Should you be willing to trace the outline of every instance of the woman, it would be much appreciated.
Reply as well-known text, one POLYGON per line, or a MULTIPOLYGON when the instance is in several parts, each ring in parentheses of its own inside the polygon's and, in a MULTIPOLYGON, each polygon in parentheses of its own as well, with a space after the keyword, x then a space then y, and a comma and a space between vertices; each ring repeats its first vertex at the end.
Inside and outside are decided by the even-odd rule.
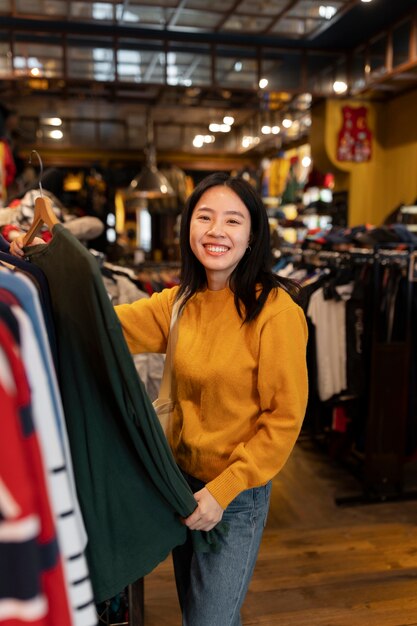
MULTIPOLYGON (((173 375, 174 416, 168 428, 167 437, 175 458, 194 493, 198 507, 183 523, 191 530, 210 530, 222 519, 227 522, 229 529, 218 554, 194 552, 190 532, 187 542, 173 550, 176 583, 185 626, 236 626, 240 624, 240 612, 254 568, 269 507, 271 480, 284 465, 293 447, 301 427, 307 400, 306 346, 307 332, 303 312, 293 299, 298 290, 291 281, 277 277, 269 269, 269 226, 266 212, 261 200, 249 183, 221 172, 206 177, 191 194, 182 215, 180 236, 182 263, 181 286, 155 293, 151 298, 115 307, 131 352, 165 352, 174 300, 180 299, 179 335, 175 349, 173 375)), ((20 242, 14 242, 14 253, 22 254, 20 242)))
POLYGON ((295 285, 269 272, 269 224, 264 206, 254 189, 242 179, 216 173, 205 178, 192 193, 182 214, 180 239, 182 262, 182 285, 153 295, 150 299, 115 307, 131 352, 165 352, 173 302, 180 297, 179 338, 175 349, 173 383, 176 406, 167 436, 177 462, 194 492, 199 507, 184 522, 190 530, 210 530, 222 519, 228 523, 229 531, 218 554, 193 553, 191 538, 173 552, 175 573, 184 626, 234 626, 240 624, 240 612, 253 571, 269 507, 271 480, 286 462, 300 430, 307 400, 306 346, 307 334, 304 314, 291 297, 297 293, 295 285))

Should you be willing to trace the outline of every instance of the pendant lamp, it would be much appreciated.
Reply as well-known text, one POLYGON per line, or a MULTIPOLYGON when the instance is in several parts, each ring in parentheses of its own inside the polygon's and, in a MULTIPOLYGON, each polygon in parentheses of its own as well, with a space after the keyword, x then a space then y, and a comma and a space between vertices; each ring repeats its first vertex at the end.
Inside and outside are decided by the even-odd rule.
POLYGON ((146 145, 144 150, 145 156, 145 164, 140 172, 131 182, 126 191, 126 200, 137 198, 143 198, 150 199, 161 198, 176 195, 167 178, 157 169, 156 162, 156 152, 154 142, 153 123, 149 111, 146 118, 146 145))

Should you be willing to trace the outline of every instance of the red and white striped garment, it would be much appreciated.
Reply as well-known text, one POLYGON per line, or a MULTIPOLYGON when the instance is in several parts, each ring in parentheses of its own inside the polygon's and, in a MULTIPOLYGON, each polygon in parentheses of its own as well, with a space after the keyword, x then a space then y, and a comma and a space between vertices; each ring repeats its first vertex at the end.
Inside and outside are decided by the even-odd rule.
POLYGON ((45 474, 38 442, 31 415, 30 392, 23 364, 19 356, 17 347, 7 327, 0 320, 0 349, 2 353, 0 375, 1 436, 0 442, 0 626, 72 626, 67 593, 54 525, 45 480, 45 474))

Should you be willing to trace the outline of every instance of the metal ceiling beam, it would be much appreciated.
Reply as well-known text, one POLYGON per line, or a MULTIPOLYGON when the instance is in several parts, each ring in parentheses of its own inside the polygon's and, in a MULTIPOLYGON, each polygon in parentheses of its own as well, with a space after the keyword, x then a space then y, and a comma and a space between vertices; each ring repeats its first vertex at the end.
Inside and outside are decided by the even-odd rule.
MULTIPOLYGON (((199 44, 206 43, 226 45, 238 45, 247 48, 254 46, 264 46, 270 48, 285 49, 299 51, 307 48, 313 50, 323 50, 313 46, 310 42, 280 38, 276 36, 255 35, 226 32, 210 32, 202 31, 194 32, 163 29, 158 28, 125 26, 120 24, 114 25, 66 20, 66 21, 51 19, 31 19, 9 16, 2 16, 0 23, 0 32, 7 34, 11 32, 48 33, 73 35, 78 36, 118 38, 154 40, 180 42, 193 42, 199 44)), ((324 52, 331 54, 339 54, 342 49, 328 49, 324 52)), ((238 0, 235 4, 237 6, 242 0, 238 0)))
POLYGON ((180 0, 177 5, 171 17, 166 24, 166 28, 169 28, 175 25, 180 14, 187 1, 188 0, 180 0))
POLYGON ((265 34, 271 31, 271 30, 280 19, 292 8, 298 3, 298 0, 290 0, 290 1, 283 10, 278 13, 271 21, 267 28, 263 31, 263 34, 265 34))
POLYGON ((216 26, 215 31, 217 33, 219 33, 219 31, 227 20, 231 17, 239 6, 241 4, 242 0, 235 0, 234 4, 233 4, 230 8, 224 15, 223 19, 220 20, 216 26))

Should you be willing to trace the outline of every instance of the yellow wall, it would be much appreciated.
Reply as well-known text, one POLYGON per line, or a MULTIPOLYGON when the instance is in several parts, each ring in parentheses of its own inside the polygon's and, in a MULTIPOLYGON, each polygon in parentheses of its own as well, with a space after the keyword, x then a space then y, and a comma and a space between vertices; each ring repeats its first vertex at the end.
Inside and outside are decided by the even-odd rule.
POLYGON ((321 172, 331 171, 335 174, 336 190, 347 190, 349 195, 349 225, 367 223, 380 224, 389 213, 401 203, 412 204, 417 197, 417 90, 387 103, 366 103, 349 100, 329 100, 313 109, 313 117, 311 142, 313 162, 321 172), (337 161, 336 155, 338 134, 342 124, 342 109, 344 105, 361 106, 365 104, 368 110, 367 118, 368 126, 373 135, 372 158, 369 162, 360 164, 337 161))
POLYGON ((384 180, 384 197, 381 202, 386 215, 394 207, 401 203, 414 204, 417 197, 417 90, 388 102, 384 108, 384 112, 381 118, 381 133, 384 137, 385 157, 384 180))

